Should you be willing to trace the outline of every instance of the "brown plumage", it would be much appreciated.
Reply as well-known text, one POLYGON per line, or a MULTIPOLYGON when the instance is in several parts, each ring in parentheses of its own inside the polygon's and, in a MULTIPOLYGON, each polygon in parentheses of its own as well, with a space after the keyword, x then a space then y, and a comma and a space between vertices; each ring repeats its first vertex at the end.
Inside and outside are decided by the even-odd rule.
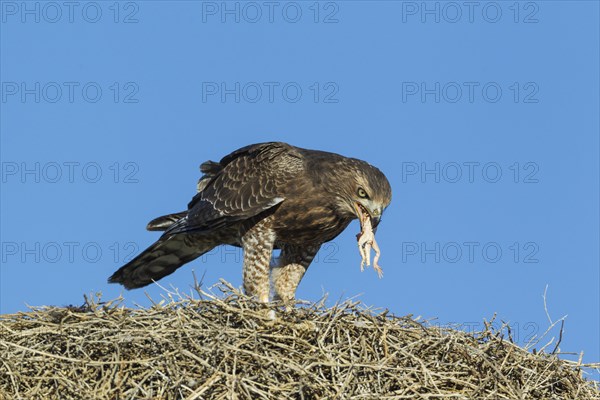
POLYGON ((171 273, 181 266, 222 244, 241 246, 244 251, 243 282, 245 291, 263 301, 268 301, 271 279, 276 299, 292 300, 298 284, 322 244, 333 239, 345 229, 352 220, 368 212, 374 228, 391 200, 391 188, 384 174, 366 162, 332 153, 299 148, 278 142, 248 145, 226 156, 219 162, 208 161, 200 166, 203 175, 198 184, 198 192, 190 202, 186 211, 157 218, 148 224, 147 230, 165 230, 159 240, 111 276, 109 282, 122 284, 128 289, 142 287, 171 273), (282 250, 277 264, 270 266, 271 256, 274 247, 282 250))

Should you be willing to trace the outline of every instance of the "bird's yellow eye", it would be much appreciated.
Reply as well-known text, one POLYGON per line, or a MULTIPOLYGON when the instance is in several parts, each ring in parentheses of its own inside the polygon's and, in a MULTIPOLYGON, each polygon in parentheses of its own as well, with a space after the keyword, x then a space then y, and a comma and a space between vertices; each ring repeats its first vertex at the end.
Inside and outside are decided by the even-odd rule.
POLYGON ((368 194, 366 192, 363 188, 359 188, 357 192, 358 196, 361 198, 368 198, 368 194))

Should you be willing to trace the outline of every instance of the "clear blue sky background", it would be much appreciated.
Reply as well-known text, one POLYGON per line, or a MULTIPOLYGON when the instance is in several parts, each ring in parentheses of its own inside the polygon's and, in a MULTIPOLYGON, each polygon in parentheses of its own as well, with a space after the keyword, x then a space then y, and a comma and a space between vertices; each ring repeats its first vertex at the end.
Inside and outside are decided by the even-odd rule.
MULTIPOLYGON (((80 304, 83 293, 102 292, 105 300, 124 295, 127 304, 148 304, 145 293, 158 299, 163 291, 157 286, 128 292, 105 281, 113 271, 159 237, 143 228, 152 217, 184 209, 195 190, 199 164, 251 143, 276 140, 365 159, 387 173, 395 195, 377 233, 385 275, 380 281, 371 268, 362 273, 355 237, 359 227, 356 222, 321 252, 298 289, 298 297, 316 301, 326 291, 333 300, 362 294, 364 303, 390 309, 398 315, 410 314, 481 328, 483 319, 493 317, 511 322, 520 344, 549 327, 541 295, 548 284, 547 306, 553 320, 568 314, 561 351, 585 352, 584 361, 599 361, 599 183, 598 2, 478 2, 471 9, 461 3, 369 1, 315 2, 233 3, 189 1, 81 2, 70 8, 60 3, 1 2, 1 155, 2 159, 0 313, 11 313, 33 305, 80 304)), ((241 286, 240 252, 224 248, 189 264, 159 283, 189 291, 193 270, 210 285, 222 278, 241 286)))

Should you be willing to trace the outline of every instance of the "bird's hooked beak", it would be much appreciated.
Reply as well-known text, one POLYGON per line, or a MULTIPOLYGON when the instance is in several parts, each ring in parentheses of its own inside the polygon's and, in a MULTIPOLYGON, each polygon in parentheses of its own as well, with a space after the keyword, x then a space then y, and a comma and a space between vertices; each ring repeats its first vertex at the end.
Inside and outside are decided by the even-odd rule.
POLYGON ((382 207, 367 203, 367 204, 360 203, 356 202, 355 205, 356 214, 361 224, 361 228, 367 218, 370 218, 372 228, 375 229, 380 222, 383 209, 382 207))
POLYGON ((382 213, 383 210, 381 208, 377 208, 370 212, 372 224, 373 229, 377 228, 377 227, 380 222, 382 213))

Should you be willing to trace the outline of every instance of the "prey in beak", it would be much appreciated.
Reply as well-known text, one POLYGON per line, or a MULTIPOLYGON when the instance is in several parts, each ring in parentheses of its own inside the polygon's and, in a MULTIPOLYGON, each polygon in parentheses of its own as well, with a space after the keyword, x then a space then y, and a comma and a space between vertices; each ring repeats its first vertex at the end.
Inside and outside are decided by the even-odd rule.
POLYGON ((359 218, 361 228, 361 232, 357 236, 359 251, 362 259, 361 262, 361 271, 364 271, 364 266, 370 266, 371 249, 375 250, 375 254, 373 262, 373 268, 377 273, 379 278, 383 278, 383 273, 382 268, 377 264, 380 256, 380 250, 374 235, 374 230, 380 222, 381 214, 381 210, 375 210, 372 214, 360 203, 356 202, 355 204, 356 213, 359 218))

